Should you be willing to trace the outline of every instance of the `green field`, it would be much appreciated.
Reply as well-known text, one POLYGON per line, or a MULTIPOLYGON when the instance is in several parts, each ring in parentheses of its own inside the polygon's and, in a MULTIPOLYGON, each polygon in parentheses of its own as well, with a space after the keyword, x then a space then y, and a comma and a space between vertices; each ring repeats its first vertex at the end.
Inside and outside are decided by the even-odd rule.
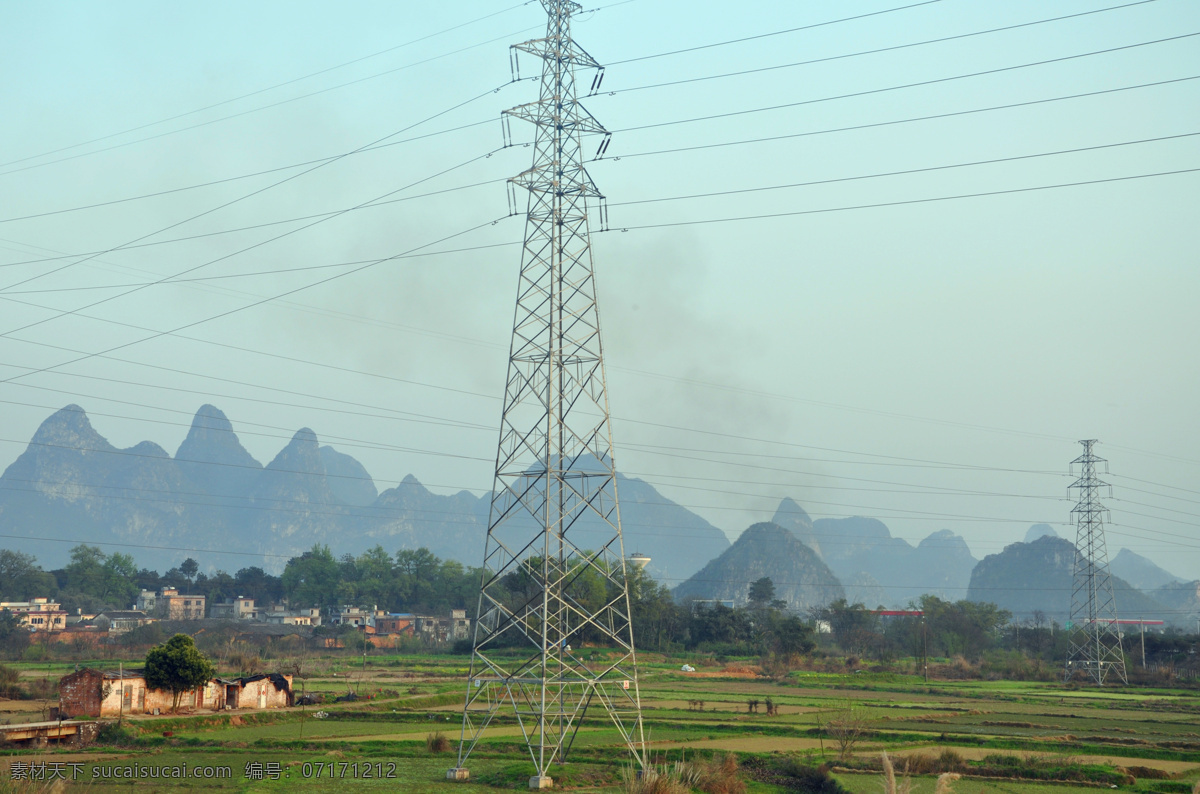
MULTIPOLYGON (((1186 794, 1200 778, 1200 697, 1194 691, 1161 689, 1070 689, 1054 684, 1018 682, 929 682, 903 675, 794 673, 779 682, 710 664, 697 676, 681 673, 677 662, 659 658, 642 662, 642 693, 645 729, 651 759, 658 764, 736 754, 747 792, 799 791, 788 770, 827 764, 846 791, 882 792, 880 758, 886 750, 914 794, 932 793, 937 770, 961 772, 953 791, 1034 794, 1114 787, 1128 791, 1186 794), (748 713, 748 700, 774 703, 776 714, 748 713), (849 723, 855 730, 840 749, 836 734, 849 723)), ((315 664, 302 689, 334 695, 356 690, 359 701, 283 710, 128 719, 102 742, 84 749, 10 749, 0 762, 0 791, 49 791, 45 783, 12 780, 14 771, 58 768, 69 781, 66 790, 221 791, 340 791, 348 788, 411 792, 473 792, 523 789, 532 769, 513 719, 499 718, 469 761, 471 783, 445 782, 444 771, 454 765, 465 667, 463 657, 374 656, 364 668, 360 659, 332 656, 315 664), (98 778, 130 764, 166 767, 217 765, 230 769, 228 778, 171 780, 98 778), (437 730, 451 740, 451 752, 432 754, 425 738, 437 730)), ((622 792, 621 771, 628 761, 617 732, 597 713, 579 733, 570 763, 555 770, 556 788, 586 792, 622 792)), ((37 702, 0 702, 0 719, 16 722, 37 718, 37 702)), ((26 677, 54 672, 41 665, 24 671, 26 677)))

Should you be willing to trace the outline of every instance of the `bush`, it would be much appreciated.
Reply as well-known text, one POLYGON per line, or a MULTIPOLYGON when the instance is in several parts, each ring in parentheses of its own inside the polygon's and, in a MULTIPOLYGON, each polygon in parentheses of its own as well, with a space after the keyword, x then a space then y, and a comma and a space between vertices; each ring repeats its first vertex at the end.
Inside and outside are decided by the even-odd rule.
POLYGON ((49 655, 44 645, 40 644, 30 644, 21 654, 21 659, 26 662, 40 662, 45 660, 49 655))
POLYGON ((733 754, 729 753, 719 760, 715 758, 700 771, 700 779, 697 787, 706 794, 745 794, 746 786, 739 773, 737 757, 733 754))
POLYGON ((830 774, 828 765, 822 765, 814 767, 799 762, 794 759, 789 759, 779 771, 785 778, 782 782, 788 791, 802 792, 808 794, 848 794, 847 790, 835 779, 830 774))
POLYGON ((451 742, 440 730, 426 736, 426 750, 432 754, 442 754, 448 752, 451 748, 451 742))
POLYGON ((621 790, 627 794, 689 794, 694 788, 706 794, 746 794, 746 785, 741 776, 736 756, 731 753, 719 758, 715 757, 706 763, 689 762, 680 760, 670 764, 648 765, 639 775, 632 765, 622 768, 623 785, 621 790))
POLYGON ((116 746, 126 746, 136 743, 139 733, 134 729, 119 722, 106 722, 101 724, 97 736, 97 743, 116 746))
POLYGON ((11 699, 17 699, 23 697, 24 693, 21 689, 18 683, 19 675, 18 671, 13 668, 4 665, 0 665, 0 697, 11 699))

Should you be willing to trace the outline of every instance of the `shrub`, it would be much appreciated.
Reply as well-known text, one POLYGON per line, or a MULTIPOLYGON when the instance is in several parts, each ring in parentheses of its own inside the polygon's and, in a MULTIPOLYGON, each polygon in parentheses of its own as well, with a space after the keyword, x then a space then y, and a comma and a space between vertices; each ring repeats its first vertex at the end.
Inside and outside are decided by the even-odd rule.
POLYGON ((426 749, 432 754, 442 754, 448 752, 451 746, 450 741, 440 730, 426 736, 426 749))
POLYGON ((744 794, 746 786, 739 773, 737 757, 730 753, 719 759, 713 758, 700 772, 697 787, 706 794, 744 794))
POLYGON ((846 789, 835 779, 831 776, 827 764, 815 767, 803 764, 792 758, 779 770, 786 779, 783 783, 788 791, 802 792, 806 794, 848 794, 846 789))
POLYGON ((19 677, 19 672, 15 669, 4 665, 0 665, 0 697, 15 699, 22 697, 23 693, 18 683, 19 677))
POLYGON ((746 794, 746 785, 740 776, 737 758, 731 753, 719 758, 715 757, 705 764, 680 760, 670 764, 651 764, 639 772, 631 765, 622 768, 622 791, 626 794, 690 794, 694 788, 706 794, 746 794))
POLYGON ((624 794, 691 794, 691 787, 677 779, 666 768, 660 769, 653 766, 647 767, 643 770, 637 770, 631 765, 622 768, 622 783, 620 791, 624 794))
POLYGON ((138 735, 137 730, 118 722, 106 722, 101 724, 97 734, 97 742, 102 744, 118 746, 127 746, 136 742, 138 735))

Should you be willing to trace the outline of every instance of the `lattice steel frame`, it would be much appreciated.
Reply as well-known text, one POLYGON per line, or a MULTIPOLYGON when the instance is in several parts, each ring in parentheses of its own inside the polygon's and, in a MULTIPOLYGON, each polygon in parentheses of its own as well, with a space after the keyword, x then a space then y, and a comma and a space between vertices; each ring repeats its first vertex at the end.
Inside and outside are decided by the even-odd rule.
POLYGON ((609 133, 577 102, 575 70, 594 70, 593 90, 602 78, 602 67, 570 37, 570 16, 582 7, 568 0, 541 0, 548 16, 546 37, 512 46, 514 75, 518 51, 542 58, 540 100, 505 111, 502 119, 507 143, 511 118, 535 124, 532 167, 509 180, 510 204, 515 208, 514 187, 527 189, 526 228, 472 656, 456 771, 461 771, 484 731, 501 713, 514 714, 540 777, 549 777, 550 764, 564 762, 584 714, 593 702, 603 706, 640 767, 646 763, 640 703, 589 229, 589 200, 603 217, 604 202, 583 164, 582 137, 599 136, 599 155, 608 147, 609 133), (584 662, 570 646, 583 632, 600 639, 616 653, 597 665, 584 662), (591 549, 581 548, 579 532, 586 517, 591 549), (590 581, 590 600, 576 591, 590 581), (596 603, 597 581, 603 594, 596 603))
POLYGON ((1116 604, 1109 568, 1102 517, 1108 512, 1099 499, 1100 487, 1112 487, 1097 477, 1097 463, 1108 463, 1094 454, 1093 448, 1097 440, 1080 440, 1085 452, 1072 462, 1072 473, 1076 464, 1080 467, 1078 479, 1068 488, 1078 494, 1078 502, 1071 512, 1076 518, 1077 532, 1069 638, 1069 648, 1064 674, 1065 681, 1080 676, 1099 685, 1115 675, 1124 684, 1128 684, 1117 615, 1116 604))

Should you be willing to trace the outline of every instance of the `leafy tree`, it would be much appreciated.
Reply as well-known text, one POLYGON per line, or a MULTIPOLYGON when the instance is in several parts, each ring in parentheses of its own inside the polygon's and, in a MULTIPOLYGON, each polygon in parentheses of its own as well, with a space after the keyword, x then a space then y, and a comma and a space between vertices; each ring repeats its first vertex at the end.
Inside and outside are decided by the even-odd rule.
POLYGON ((194 592, 205 595, 209 603, 221 602, 245 594, 240 591, 234 578, 224 571, 218 570, 211 577, 207 577, 202 573, 197 576, 194 592))
POLYGON ((359 579, 360 591, 363 596, 377 603, 390 605, 395 595, 395 579, 392 556, 381 546, 376 545, 365 552, 356 559, 355 564, 359 579))
POLYGON ((119 553, 108 555, 95 546, 78 545, 71 550, 71 561, 64 571, 64 589, 81 594, 91 596, 108 605, 126 609, 136 596, 138 587, 135 581, 139 576, 139 570, 131 555, 119 553))
POLYGON ((932 595, 925 595, 920 598, 921 608, 924 612, 929 632, 930 651, 937 649, 947 656, 960 654, 969 659, 977 659, 999 640, 1002 628, 1010 622, 1012 616, 1009 611, 1001 609, 995 604, 962 600, 957 602, 944 601, 932 595))
POLYGON ((134 580, 138 573, 138 568, 132 556, 127 554, 115 553, 107 556, 102 567, 104 587, 99 595, 109 603, 127 610, 136 597, 138 590, 134 580))
POLYGON ((180 572, 186 577, 190 588, 194 578, 199 570, 199 566, 196 560, 190 557, 183 561, 179 568, 180 572))
POLYGON ((70 562, 64 570, 65 576, 64 588, 78 592, 99 597, 104 588, 104 574, 103 567, 106 556, 99 547, 83 545, 78 545, 70 550, 70 562))
POLYGON ((211 662, 196 648, 192 638, 184 634, 176 634, 164 644, 150 649, 145 658, 145 677, 148 687, 172 692, 172 712, 176 712, 182 693, 206 684, 215 674, 215 669, 211 662))
POLYGON ((282 588, 291 604, 306 606, 311 605, 323 607, 336 605, 338 599, 340 583, 340 569, 328 546, 314 545, 312 549, 288 561, 281 579, 282 588))
POLYGON ((768 577, 762 577, 751 584, 749 590, 749 599, 752 605, 762 608, 766 606, 775 600, 775 587, 772 580, 768 577))
POLYGON ((816 645, 812 627, 796 615, 785 614, 774 611, 765 634, 769 651, 781 659, 785 659, 811 652, 816 645))
POLYGON ((427 600, 433 595, 435 579, 440 560, 425 547, 415 550, 400 550, 396 556, 396 569, 400 598, 403 604, 410 609, 415 609, 426 604, 427 600))
POLYGON ((21 625, 20 618, 6 609, 0 612, 0 652, 10 659, 19 659, 30 643, 29 633, 28 629, 21 625))
POLYGON ((0 598, 7 600, 27 600, 35 596, 52 594, 58 587, 52 576, 43 571, 32 555, 5 549, 0 551, 0 598))
POLYGON ((236 594, 255 599, 256 603, 264 605, 277 602, 283 597, 283 590, 280 578, 266 573, 262 568, 256 566, 240 569, 234 576, 236 594))

